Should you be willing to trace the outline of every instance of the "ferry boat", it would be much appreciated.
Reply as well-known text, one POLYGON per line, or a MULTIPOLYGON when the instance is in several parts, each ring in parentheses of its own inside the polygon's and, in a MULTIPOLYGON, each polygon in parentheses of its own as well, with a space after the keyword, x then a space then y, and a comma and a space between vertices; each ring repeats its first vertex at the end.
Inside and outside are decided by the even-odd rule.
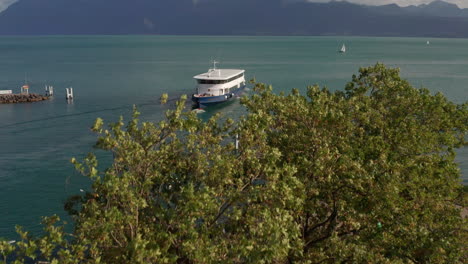
POLYGON ((192 100, 198 108, 204 108, 208 106, 225 102, 230 100, 239 95, 246 85, 245 77, 244 76, 245 70, 239 69, 217 69, 215 64, 219 62, 213 61, 213 68, 209 69, 208 72, 194 76, 194 78, 197 82, 196 93, 192 95, 192 100))

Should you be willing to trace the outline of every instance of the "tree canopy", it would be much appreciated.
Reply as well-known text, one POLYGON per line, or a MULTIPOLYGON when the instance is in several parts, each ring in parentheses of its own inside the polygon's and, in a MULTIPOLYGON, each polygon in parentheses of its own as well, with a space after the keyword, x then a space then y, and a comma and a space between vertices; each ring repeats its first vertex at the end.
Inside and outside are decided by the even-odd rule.
POLYGON ((44 218, 44 235, 36 238, 18 228, 22 240, 12 245, 0 240, 0 262, 26 263, 30 261, 45 261, 55 263, 463 263, 467 236, 466 223, 460 213, 465 204, 458 165, 454 161, 456 148, 465 147, 468 128, 468 104, 454 104, 439 93, 433 95, 426 89, 417 89, 399 77, 399 71, 379 64, 359 71, 346 86, 345 90, 333 92, 317 86, 308 87, 306 96, 295 89, 289 94, 274 94, 271 86, 256 82, 253 95, 240 100, 248 112, 238 120, 220 121, 218 114, 203 122, 195 113, 185 110, 185 97, 178 101, 175 109, 167 111, 165 120, 158 123, 140 122, 138 110, 134 110, 133 118, 125 125, 122 119, 105 127, 103 120, 97 119, 92 129, 99 135, 96 146, 113 154, 113 164, 104 171, 97 170, 98 160, 92 153, 82 162, 72 159, 77 169, 92 180, 92 190, 85 194, 70 197, 64 207, 74 218, 74 231, 68 234, 57 216, 44 218), (236 147, 236 135, 241 143, 236 147))

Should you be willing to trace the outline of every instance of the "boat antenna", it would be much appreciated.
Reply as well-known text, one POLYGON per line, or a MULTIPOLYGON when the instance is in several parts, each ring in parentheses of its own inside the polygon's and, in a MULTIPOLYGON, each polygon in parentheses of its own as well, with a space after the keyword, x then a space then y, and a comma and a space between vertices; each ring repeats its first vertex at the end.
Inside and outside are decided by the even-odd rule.
POLYGON ((213 60, 213 70, 216 70, 216 64, 220 62, 217 62, 219 61, 213 60))

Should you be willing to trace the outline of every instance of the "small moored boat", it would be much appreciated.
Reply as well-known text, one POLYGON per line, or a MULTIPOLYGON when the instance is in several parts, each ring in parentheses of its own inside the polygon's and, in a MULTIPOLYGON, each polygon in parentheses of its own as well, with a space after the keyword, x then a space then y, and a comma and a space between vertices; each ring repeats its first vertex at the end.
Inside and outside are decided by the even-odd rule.
POLYGON ((200 108, 204 108, 208 106, 228 101, 239 95, 246 85, 244 74, 245 70, 239 69, 216 69, 216 60, 213 63, 213 68, 208 70, 208 72, 194 76, 197 82, 196 93, 192 95, 192 101, 200 108))

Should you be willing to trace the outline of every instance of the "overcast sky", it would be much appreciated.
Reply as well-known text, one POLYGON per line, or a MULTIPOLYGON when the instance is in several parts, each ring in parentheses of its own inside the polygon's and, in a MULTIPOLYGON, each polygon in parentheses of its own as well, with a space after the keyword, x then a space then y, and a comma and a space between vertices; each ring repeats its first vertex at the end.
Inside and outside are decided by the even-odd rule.
MULTIPOLYGON (((346 0, 349 2, 364 4, 371 5, 382 5, 386 4, 395 3, 401 6, 416 5, 433 2, 435 0, 346 0)), ((468 8, 468 0, 444 0, 444 1, 456 4, 461 8, 468 8)), ((0 12, 2 11, 11 4, 18 0, 0 0, 0 12)), ((307 1, 316 2, 328 2, 331 0, 309 0, 307 1)), ((176 1, 178 0, 173 0, 176 1)))

